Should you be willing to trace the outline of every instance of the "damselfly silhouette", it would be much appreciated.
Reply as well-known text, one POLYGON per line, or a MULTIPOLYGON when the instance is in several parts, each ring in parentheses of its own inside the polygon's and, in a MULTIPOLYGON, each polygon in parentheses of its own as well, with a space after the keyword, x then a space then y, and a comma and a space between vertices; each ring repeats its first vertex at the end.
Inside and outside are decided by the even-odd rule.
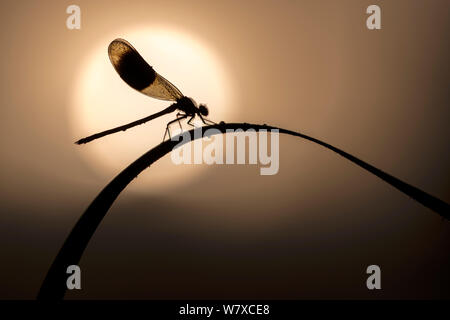
POLYGON ((208 114, 208 110, 206 106, 202 104, 198 105, 193 99, 185 96, 171 83, 159 74, 148 64, 131 44, 123 39, 116 39, 109 44, 108 51, 109 59, 119 75, 129 86, 146 95, 160 100, 175 101, 172 105, 161 111, 139 120, 83 138, 77 141, 76 144, 83 144, 110 134, 125 130, 144 123, 161 116, 178 110, 176 118, 167 124, 163 140, 165 139, 167 132, 171 138, 169 126, 174 122, 178 122, 181 128, 180 120, 189 118, 187 123, 192 126, 191 121, 198 115, 204 124, 213 124, 215 123, 205 118, 208 114))

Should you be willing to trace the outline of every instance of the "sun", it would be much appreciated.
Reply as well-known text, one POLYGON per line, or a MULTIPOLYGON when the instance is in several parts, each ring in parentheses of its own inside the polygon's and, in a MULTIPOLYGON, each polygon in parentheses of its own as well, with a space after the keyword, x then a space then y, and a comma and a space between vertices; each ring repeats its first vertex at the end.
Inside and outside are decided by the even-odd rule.
MULTIPOLYGON (((106 36, 88 51, 77 76, 71 106, 71 131, 74 142, 80 138, 133 121, 157 112, 169 106, 171 102, 156 100, 142 94, 128 86, 115 71, 108 58, 107 49, 110 42, 116 38, 123 38, 130 42, 142 56, 156 71, 175 85, 184 95, 194 98, 197 102, 206 104, 210 112, 209 117, 217 122, 222 120, 227 121, 233 114, 230 82, 224 66, 216 53, 199 40, 178 30, 163 28, 145 28, 139 27, 106 36)), ((81 146, 77 146, 80 156, 94 169, 98 176, 109 180, 142 154, 162 141, 167 122, 175 118, 175 114, 170 114, 134 128, 102 138, 81 146)), ((150 173, 145 172, 130 186, 131 190, 159 192, 187 183, 206 170, 207 165, 175 165, 171 160, 170 156, 166 156, 153 166, 150 173)), ((183 124, 184 129, 189 129, 187 125, 183 124)))

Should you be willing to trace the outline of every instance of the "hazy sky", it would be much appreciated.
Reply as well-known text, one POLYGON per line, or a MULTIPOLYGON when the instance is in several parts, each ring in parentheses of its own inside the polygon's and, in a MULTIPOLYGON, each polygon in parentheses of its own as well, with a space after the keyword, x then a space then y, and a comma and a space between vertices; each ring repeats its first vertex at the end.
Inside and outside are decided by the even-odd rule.
MULTIPOLYGON (((450 203, 449 101, 449 1, 222 1, 75 1, 81 8, 81 30, 66 29, 66 8, 73 1, 2 1, 0 5, 2 46, 0 99, 1 103, 0 238, 1 247, 0 298, 34 298, 50 265, 75 222, 113 174, 100 173, 82 154, 82 147, 74 145, 73 96, 82 62, 103 37, 136 27, 176 29, 193 36, 216 55, 226 69, 233 97, 233 113, 226 121, 266 123, 309 134, 338 147, 450 203), (365 10, 369 4, 379 4, 382 10, 382 30, 370 31, 365 27, 365 10)), ((327 150, 292 137, 280 137, 280 170, 276 176, 260 176, 257 166, 211 166, 167 193, 124 191, 103 221, 81 260, 83 291, 68 293, 69 298, 97 299, 146 298, 450 298, 450 225, 435 214, 377 178, 327 150), (381 265, 383 290, 374 293, 365 289, 366 267, 371 264, 381 265)), ((154 146, 143 143, 139 155, 154 146)), ((148 180, 156 167, 143 173, 148 180)), ((209 105, 212 119, 221 121, 214 117, 214 105, 209 105)))

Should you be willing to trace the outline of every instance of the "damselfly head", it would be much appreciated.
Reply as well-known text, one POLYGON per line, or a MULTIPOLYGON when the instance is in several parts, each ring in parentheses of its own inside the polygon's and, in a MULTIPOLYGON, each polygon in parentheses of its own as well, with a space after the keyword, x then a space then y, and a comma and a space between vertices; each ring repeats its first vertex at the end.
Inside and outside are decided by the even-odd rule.
POLYGON ((200 114, 204 116, 208 116, 209 112, 208 108, 205 106, 207 105, 201 104, 200 103, 199 108, 200 114))

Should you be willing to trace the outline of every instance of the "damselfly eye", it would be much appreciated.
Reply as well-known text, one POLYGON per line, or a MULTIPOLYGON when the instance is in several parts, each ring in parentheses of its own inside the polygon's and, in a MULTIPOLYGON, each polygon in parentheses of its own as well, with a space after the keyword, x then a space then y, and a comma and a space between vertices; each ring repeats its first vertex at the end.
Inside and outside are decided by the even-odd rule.
POLYGON ((207 107, 206 106, 201 104, 199 107, 200 113, 200 114, 204 116, 208 116, 209 112, 207 107))

